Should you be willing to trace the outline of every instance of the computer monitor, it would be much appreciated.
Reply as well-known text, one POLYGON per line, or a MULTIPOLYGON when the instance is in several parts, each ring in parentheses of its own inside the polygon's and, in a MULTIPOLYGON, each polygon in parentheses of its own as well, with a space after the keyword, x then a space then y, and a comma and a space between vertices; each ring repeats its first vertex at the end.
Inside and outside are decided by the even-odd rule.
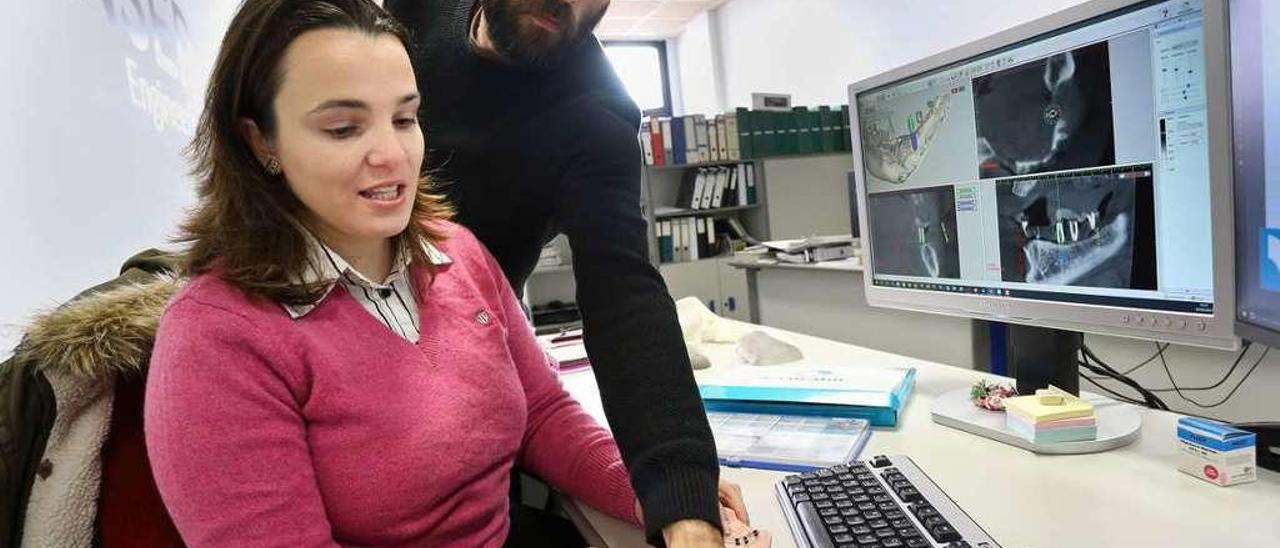
POLYGON ((1230 5, 1231 74, 1235 164, 1237 262, 1236 266, 1237 306, 1236 329, 1240 337, 1271 346, 1280 346, 1280 3, 1273 0, 1233 0, 1230 5))
MULTIPOLYGON (((1221 348, 1235 348, 1232 228, 1232 179, 1227 60, 1227 9, 1221 0, 1095 0, 848 86, 864 260, 866 299, 871 305, 1008 322, 1074 335, 1077 345, 1083 331, 1221 348)), ((1066 375, 1076 382, 1076 354, 1069 339, 1048 337, 1066 375)))

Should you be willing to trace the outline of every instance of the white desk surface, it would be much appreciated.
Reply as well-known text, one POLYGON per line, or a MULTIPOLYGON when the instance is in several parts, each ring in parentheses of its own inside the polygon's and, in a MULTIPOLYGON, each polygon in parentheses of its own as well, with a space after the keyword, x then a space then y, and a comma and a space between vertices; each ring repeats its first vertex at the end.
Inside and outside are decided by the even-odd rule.
MULTIPOLYGON (((1061 456, 1039 455, 933 423, 929 415, 932 400, 948 390, 968 386, 983 373, 779 330, 753 326, 801 347, 808 363, 856 367, 909 366, 917 368, 917 383, 896 430, 876 429, 861 455, 904 454, 912 458, 949 496, 1005 548, 1196 547, 1280 547, 1280 474, 1262 469, 1257 482, 1221 488, 1177 471, 1176 414, 1143 409, 1142 437, 1128 447, 1097 454, 1061 456)), ((795 544, 774 494, 773 485, 787 474, 753 469, 724 467, 721 475, 741 484, 753 525, 772 531, 776 548, 789 548, 795 544)), ((578 508, 608 547, 646 546, 641 530, 583 506, 578 508)), ((601 424, 606 424, 592 373, 587 370, 563 375, 564 385, 601 424)), ((738 367, 731 344, 707 344, 702 347, 716 368, 738 367)))

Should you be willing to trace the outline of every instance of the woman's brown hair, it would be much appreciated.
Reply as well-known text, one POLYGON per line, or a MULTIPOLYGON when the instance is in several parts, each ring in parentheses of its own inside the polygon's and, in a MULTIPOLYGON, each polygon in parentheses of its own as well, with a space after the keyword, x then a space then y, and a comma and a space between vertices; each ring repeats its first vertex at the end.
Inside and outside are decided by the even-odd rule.
MULTIPOLYGON (((307 211, 280 176, 267 174, 241 130, 241 119, 252 119, 266 136, 275 136, 276 122, 272 105, 282 83, 281 63, 286 49, 299 35, 311 30, 335 28, 395 36, 409 49, 408 31, 371 0, 244 0, 224 37, 208 87, 203 112, 187 153, 198 185, 198 203, 181 227, 177 241, 189 244, 184 269, 189 275, 207 271, 217 262, 224 278, 247 293, 289 304, 308 304, 321 296, 322 287, 298 285, 310 256, 309 237, 299 223, 307 211)), ((429 221, 451 218, 452 211, 442 196, 433 193, 429 178, 420 179, 408 227, 396 237, 396 249, 410 249, 413 264, 431 268, 419 239, 438 243, 446 236, 429 221)))

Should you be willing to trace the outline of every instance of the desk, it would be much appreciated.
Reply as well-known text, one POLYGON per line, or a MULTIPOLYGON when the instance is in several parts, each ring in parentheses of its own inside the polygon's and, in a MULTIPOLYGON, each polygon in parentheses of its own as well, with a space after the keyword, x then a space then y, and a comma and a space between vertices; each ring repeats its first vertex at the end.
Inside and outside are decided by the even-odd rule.
POLYGON ((847 260, 808 264, 797 264, 761 261, 761 254, 742 253, 728 262, 732 267, 745 269, 747 273, 748 293, 754 323, 815 335, 861 346, 867 346, 928 360, 938 361, 973 369, 989 369, 990 347, 987 322, 962 318, 870 307, 866 301, 861 262, 847 260), (928 333, 930 344, 919 345, 919 335, 928 333))
MULTIPOLYGON (((809 362, 853 367, 908 366, 917 368, 917 383, 896 430, 876 429, 861 457, 882 454, 907 454, 987 532, 1006 548, 1193 547, 1280 547, 1280 474, 1263 469, 1257 482, 1223 488, 1199 480, 1176 470, 1175 414, 1143 409, 1142 435, 1133 445, 1104 453, 1068 456, 1042 456, 933 423, 930 417, 931 401, 948 390, 969 386, 981 373, 775 329, 762 329, 801 348, 809 362)), ((795 546, 772 489, 783 473, 737 468, 722 468, 723 476, 741 484, 753 525, 771 530, 778 548, 795 546)), ((609 547, 645 546, 640 530, 588 508, 572 509, 609 547)), ((564 384, 597 420, 605 423, 597 389, 590 371, 563 375, 564 384)), ((715 369, 735 366, 732 344, 703 346, 715 369)))

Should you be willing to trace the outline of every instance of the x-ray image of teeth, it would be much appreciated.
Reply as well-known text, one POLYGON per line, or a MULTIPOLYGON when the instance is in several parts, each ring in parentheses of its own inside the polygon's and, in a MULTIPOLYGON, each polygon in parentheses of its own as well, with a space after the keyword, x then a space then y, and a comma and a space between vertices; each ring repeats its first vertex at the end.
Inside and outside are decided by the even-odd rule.
POLYGON ((876 212, 869 220, 875 252, 874 265, 877 273, 938 278, 956 278, 960 276, 954 188, 949 186, 872 194, 870 211, 876 212))
POLYGON ((1108 44, 1102 42, 976 78, 973 82, 980 176, 984 178, 1113 165, 1115 161, 1112 102, 1108 44))
POLYGON ((997 195, 1002 273, 1002 280, 1051 285, 1143 289, 1156 289, 1154 224, 1152 182, 1149 166, 1132 171, 997 182, 997 195))

